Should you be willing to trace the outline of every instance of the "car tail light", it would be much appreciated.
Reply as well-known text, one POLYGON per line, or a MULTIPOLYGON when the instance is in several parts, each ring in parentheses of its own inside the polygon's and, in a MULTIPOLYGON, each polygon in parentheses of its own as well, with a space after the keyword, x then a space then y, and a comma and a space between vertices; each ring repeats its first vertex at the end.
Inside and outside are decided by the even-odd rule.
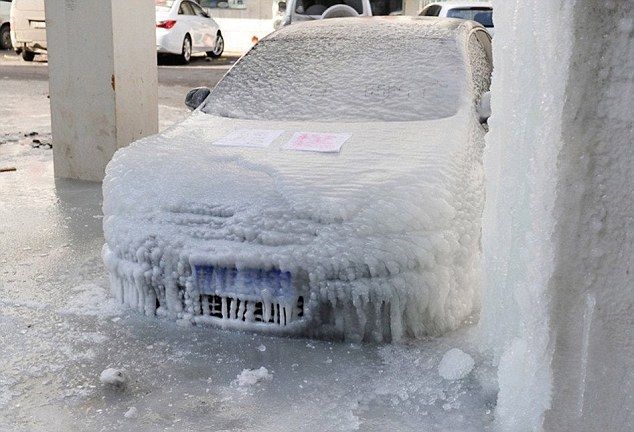
POLYGON ((163 21, 160 21, 156 23, 156 27, 159 28, 170 29, 176 24, 176 20, 167 20, 163 21))

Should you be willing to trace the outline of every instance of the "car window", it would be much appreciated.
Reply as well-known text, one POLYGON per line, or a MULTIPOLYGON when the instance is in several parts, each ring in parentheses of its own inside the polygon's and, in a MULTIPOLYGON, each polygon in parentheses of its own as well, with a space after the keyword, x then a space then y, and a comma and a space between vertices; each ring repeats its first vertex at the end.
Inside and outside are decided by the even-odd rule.
POLYGON ((171 9, 175 2, 175 0, 155 0, 155 6, 157 11, 167 12, 171 9))
POLYGON ((391 14, 395 14, 403 11, 403 0, 370 0, 371 11, 373 16, 387 16, 391 14))
POLYGON ((489 28, 493 27, 493 21, 492 16, 493 12, 491 8, 475 7, 466 7, 462 8, 454 8, 450 9, 447 13, 447 17, 451 17, 456 18, 472 20, 476 21, 480 23, 485 27, 489 28))
POLYGON ((422 16, 439 16, 440 12, 442 8, 440 5, 431 5, 423 9, 419 15, 422 16))
POLYGON ((424 30, 404 36, 398 27, 384 23, 380 31, 373 31, 371 20, 366 32, 350 32, 344 20, 328 20, 328 32, 312 33, 308 23, 299 36, 295 30, 292 37, 285 38, 287 28, 280 29, 273 37, 261 41, 231 69, 212 91, 203 112, 230 118, 272 120, 351 121, 411 121, 443 118, 454 115, 466 98, 465 93, 470 79, 466 73, 465 58, 455 37, 434 32, 433 36, 426 35, 424 30))
POLYGON ((237 9, 247 9, 247 0, 198 0, 198 4, 204 8, 237 9))
POLYGON ((363 4, 362 0, 298 0, 296 4, 295 13, 302 15, 310 15, 314 16, 318 15, 322 15, 325 10, 334 5, 339 4, 344 4, 353 8, 359 14, 363 14, 363 4))
POLYGON ((182 2, 179 8, 179 15, 195 15, 195 13, 193 9, 191 4, 188 2, 182 2))
POLYGON ((191 3, 191 7, 193 8, 194 12, 197 16, 201 16, 206 17, 206 14, 201 7, 194 3, 191 3))

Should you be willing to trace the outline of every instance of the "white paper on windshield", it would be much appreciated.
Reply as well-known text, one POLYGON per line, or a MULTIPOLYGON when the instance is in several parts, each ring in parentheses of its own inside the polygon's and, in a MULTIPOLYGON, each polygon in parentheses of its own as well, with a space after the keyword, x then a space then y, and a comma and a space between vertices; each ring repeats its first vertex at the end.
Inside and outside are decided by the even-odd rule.
POLYGON ((340 152, 342 146, 351 136, 351 134, 345 133, 323 133, 301 132, 296 132, 291 138, 284 148, 287 149, 303 151, 328 152, 340 152))
POLYGON ((218 146, 250 147, 257 147, 262 148, 267 147, 285 131, 281 130, 248 129, 247 129, 236 129, 214 142, 213 145, 218 146))

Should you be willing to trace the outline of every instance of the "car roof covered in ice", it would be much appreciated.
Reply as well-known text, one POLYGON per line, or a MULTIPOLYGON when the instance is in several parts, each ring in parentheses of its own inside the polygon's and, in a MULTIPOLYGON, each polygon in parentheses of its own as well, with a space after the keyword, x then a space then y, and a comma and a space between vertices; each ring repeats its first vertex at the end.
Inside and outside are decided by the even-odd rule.
POLYGON ((202 110, 206 113, 231 118, 262 120, 350 121, 412 121, 436 119, 452 116, 469 97, 468 55, 466 51, 466 34, 479 24, 463 20, 419 17, 361 18, 320 20, 282 28, 262 40, 233 67, 214 89, 202 110))
POLYGON ((385 35, 392 35, 391 39, 406 36, 418 36, 422 35, 429 36, 446 37, 451 35, 462 28, 467 29, 477 24, 471 23, 465 23, 465 20, 450 18, 407 16, 377 16, 375 17, 359 17, 318 20, 302 23, 302 26, 285 26, 269 35, 265 39, 272 40, 290 37, 320 35, 328 34, 329 36, 347 39, 354 39, 365 36, 371 36, 367 32, 385 35))

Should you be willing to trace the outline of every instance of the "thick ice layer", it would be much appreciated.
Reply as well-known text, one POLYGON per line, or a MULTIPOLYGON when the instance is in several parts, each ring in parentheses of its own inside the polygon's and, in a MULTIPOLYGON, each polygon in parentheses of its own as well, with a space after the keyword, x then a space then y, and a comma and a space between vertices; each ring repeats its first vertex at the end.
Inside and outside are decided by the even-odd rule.
POLYGON ((331 337, 380 340, 440 333, 457 327, 478 302, 479 219, 483 202, 481 156, 484 134, 471 109, 462 111, 452 118, 426 122, 369 124, 281 123, 225 119, 198 113, 163 134, 142 140, 118 152, 109 166, 104 184, 104 255, 117 299, 149 315, 159 314, 234 327, 331 337), (352 135, 337 155, 281 149, 295 131, 344 132, 352 135), (219 147, 210 144, 235 129, 260 129, 280 128, 286 131, 268 148, 219 147))
POLYGON ((456 114, 462 101, 467 66, 461 55, 461 41, 455 28, 465 21, 404 17, 396 20, 383 18, 361 19, 357 18, 316 21, 283 28, 264 39, 236 65, 216 87, 203 111, 226 117, 275 120, 369 121, 409 121, 442 118, 456 114))

